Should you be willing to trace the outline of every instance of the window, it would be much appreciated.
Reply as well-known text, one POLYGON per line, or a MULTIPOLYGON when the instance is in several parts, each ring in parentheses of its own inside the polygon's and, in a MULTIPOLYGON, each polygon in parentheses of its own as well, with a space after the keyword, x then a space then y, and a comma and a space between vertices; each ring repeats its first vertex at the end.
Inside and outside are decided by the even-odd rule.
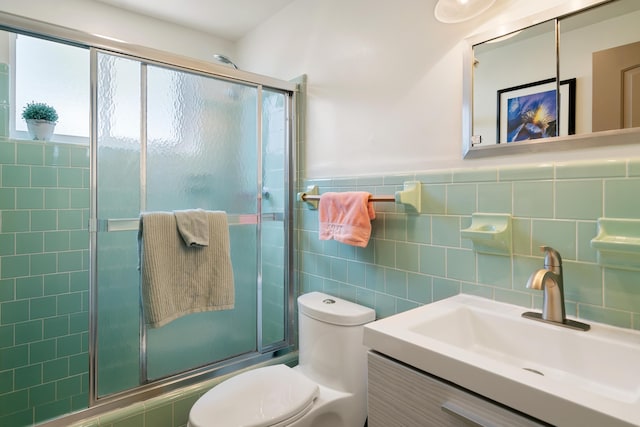
POLYGON ((88 49, 24 35, 14 35, 12 69, 12 100, 11 105, 15 106, 11 119, 11 134, 12 138, 29 139, 26 124, 21 115, 25 105, 30 102, 43 102, 52 106, 57 110, 59 117, 52 140, 58 142, 88 143, 90 134, 90 62, 88 49))

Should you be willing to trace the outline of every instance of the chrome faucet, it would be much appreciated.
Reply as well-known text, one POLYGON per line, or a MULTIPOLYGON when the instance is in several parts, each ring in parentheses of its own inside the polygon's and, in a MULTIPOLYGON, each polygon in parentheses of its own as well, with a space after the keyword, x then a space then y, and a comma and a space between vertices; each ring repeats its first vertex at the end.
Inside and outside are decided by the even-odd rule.
POLYGON ((540 249, 545 253, 544 262, 544 268, 535 271, 529 278, 526 285, 527 288, 539 290, 543 290, 543 308, 542 313, 530 312, 523 313, 523 317, 539 320, 581 330, 587 330, 591 327, 586 324, 568 319, 566 319, 563 282, 562 261, 560 254, 553 248, 546 246, 541 246, 540 249))

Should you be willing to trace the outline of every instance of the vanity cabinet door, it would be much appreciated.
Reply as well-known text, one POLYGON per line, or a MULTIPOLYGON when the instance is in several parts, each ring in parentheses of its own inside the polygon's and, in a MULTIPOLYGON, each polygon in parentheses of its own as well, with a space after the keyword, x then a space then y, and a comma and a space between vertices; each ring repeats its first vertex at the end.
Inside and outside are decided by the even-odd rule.
POLYGON ((465 426, 497 427, 542 426, 546 424, 538 422, 470 393, 463 389, 448 384, 423 372, 399 363, 377 353, 369 352, 368 361, 368 426, 372 427, 465 426))

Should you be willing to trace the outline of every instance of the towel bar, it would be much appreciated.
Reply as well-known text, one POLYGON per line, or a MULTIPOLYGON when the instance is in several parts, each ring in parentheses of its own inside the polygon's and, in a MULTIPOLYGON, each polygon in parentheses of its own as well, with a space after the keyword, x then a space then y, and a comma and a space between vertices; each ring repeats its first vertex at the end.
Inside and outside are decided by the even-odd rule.
MULTIPOLYGON (((404 183, 404 189, 395 193, 394 195, 372 195, 369 197, 369 201, 374 202, 394 202, 411 206, 419 213, 421 213, 421 181, 408 181, 404 183)), ((305 202, 310 209, 317 209, 321 197, 317 186, 313 185, 308 187, 306 192, 299 192, 297 195, 297 200, 300 201, 305 202)))

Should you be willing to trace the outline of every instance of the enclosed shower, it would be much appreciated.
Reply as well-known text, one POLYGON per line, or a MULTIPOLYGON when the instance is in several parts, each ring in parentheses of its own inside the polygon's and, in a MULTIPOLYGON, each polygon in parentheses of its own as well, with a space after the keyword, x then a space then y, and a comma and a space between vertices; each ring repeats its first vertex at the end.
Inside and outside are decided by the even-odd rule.
POLYGON ((15 201, 1 204, 0 303, 0 378, 12 380, 0 385, 0 424, 28 425, 106 402, 127 401, 157 387, 179 386, 182 379, 211 376, 262 361, 293 349, 293 287, 291 277, 291 196, 296 84, 140 48, 109 44, 82 34, 3 14, 0 18, 12 33, 44 34, 53 43, 66 43, 73 37, 73 48, 87 50, 91 85, 86 117, 90 124, 89 139, 74 142, 30 141, 11 135, 0 136, 2 178, 0 191, 15 201), (234 309, 189 314, 158 328, 148 328, 142 311, 138 243, 140 213, 195 209, 225 211, 229 225, 231 259, 235 281, 234 309), (28 198, 42 197, 42 202, 22 202, 28 198))

